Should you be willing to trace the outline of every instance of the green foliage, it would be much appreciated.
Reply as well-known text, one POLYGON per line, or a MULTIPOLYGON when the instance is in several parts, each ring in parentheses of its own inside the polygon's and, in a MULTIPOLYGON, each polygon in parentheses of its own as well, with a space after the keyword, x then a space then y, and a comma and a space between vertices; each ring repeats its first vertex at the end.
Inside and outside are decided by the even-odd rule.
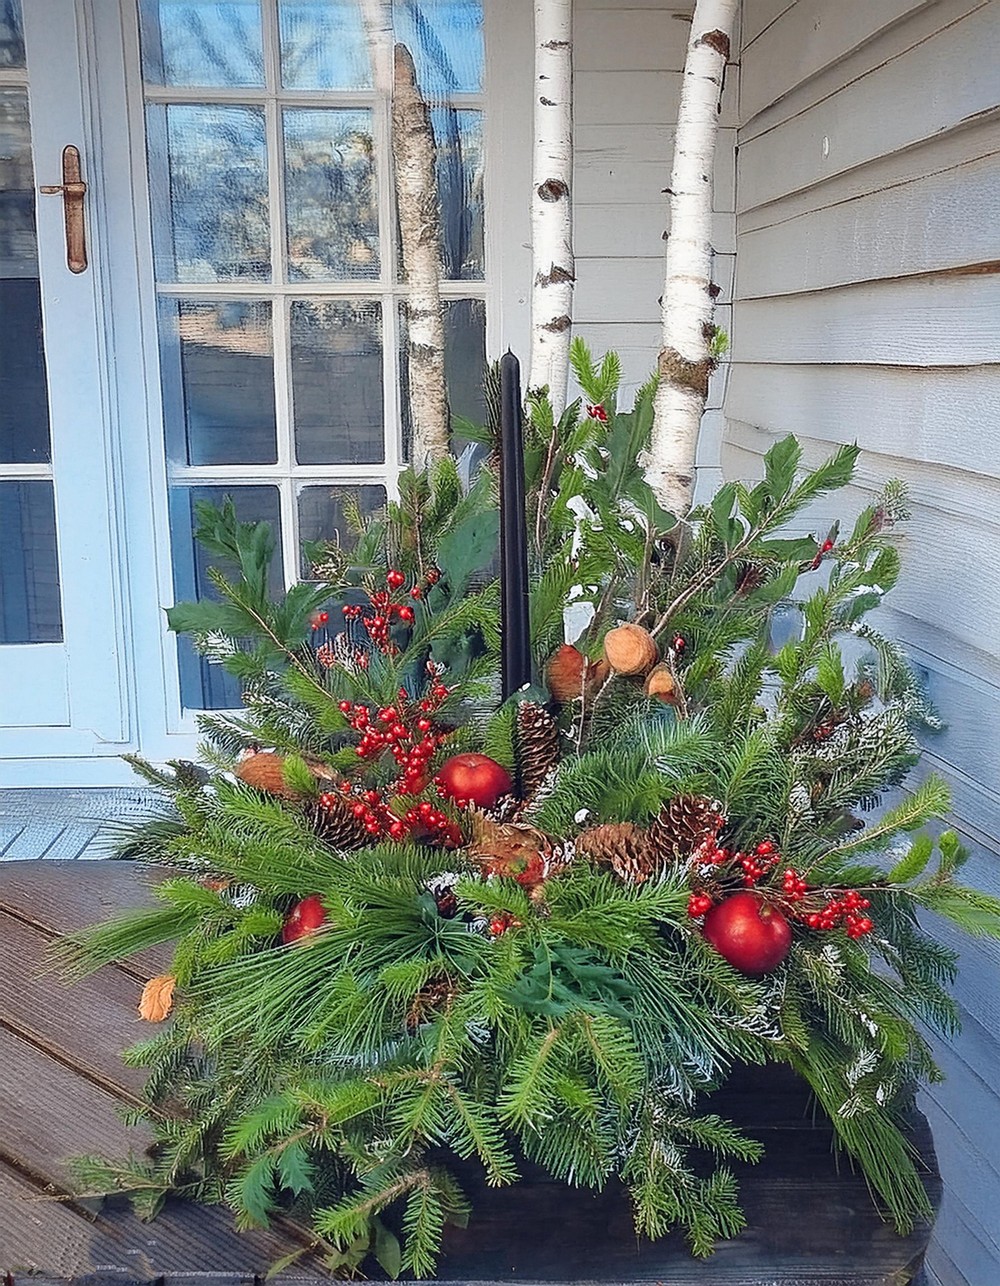
MULTIPOLYGON (((239 523, 232 505, 199 508, 199 537, 220 563, 210 600, 171 608, 169 622, 242 680, 245 709, 202 716, 206 766, 133 764, 163 801, 146 826, 122 828, 118 851, 172 868, 155 890, 159 904, 69 939, 61 954, 79 972, 174 939, 179 1002, 174 1024, 133 1050, 129 1061, 148 1068, 147 1117, 157 1139, 151 1159, 79 1164, 85 1187, 127 1192, 148 1217, 170 1191, 229 1204, 243 1227, 288 1214, 309 1223, 330 1269, 357 1273, 371 1255, 388 1275, 433 1273, 444 1224, 470 1218, 460 1176, 473 1165, 494 1185, 517 1183, 522 1157, 563 1181, 599 1188, 616 1174, 631 1190, 638 1233, 655 1238, 679 1227, 698 1256, 744 1227, 730 1161, 755 1161, 762 1148, 712 1109, 711 1095, 738 1063, 786 1062, 807 1080, 838 1138, 900 1229, 928 1210, 904 1125, 914 1083, 938 1076, 921 1025, 955 1030, 954 956, 929 935, 923 912, 946 915, 969 933, 1000 936, 1000 902, 957 881, 966 853, 955 833, 924 830, 949 809, 948 788, 933 775, 906 789, 922 732, 940 725, 901 649, 864 621, 899 576, 890 530, 906 511, 903 488, 892 484, 849 528, 801 535, 804 506, 849 482, 858 450, 848 445, 808 473, 792 437, 771 446, 756 484, 731 483, 680 525, 657 504, 638 463, 650 435, 655 380, 619 410, 620 362, 573 341, 571 360, 583 396, 556 420, 544 389, 529 394, 525 438, 532 641, 539 678, 562 639, 567 602, 591 612, 578 647, 595 660, 607 629, 628 620, 650 629, 676 687, 670 706, 645 697, 640 681, 609 675, 554 712, 561 760, 529 806, 474 819, 438 798, 431 780, 406 784, 390 750, 363 754, 342 707, 365 706, 369 725, 391 727, 388 705, 426 710, 436 733, 426 777, 460 748, 486 753, 518 777, 523 767, 516 699, 500 704, 495 457, 465 486, 453 461, 401 474, 398 498, 373 517, 351 512, 356 547, 311 546, 315 580, 272 595, 273 538, 266 526, 239 523), (793 924, 793 950, 774 974, 745 976, 708 945, 687 909, 693 891, 720 899, 743 887, 746 868, 683 839, 683 818, 693 799, 719 808, 725 853, 780 852, 751 882, 793 924), (444 848, 422 831, 365 838, 323 815, 322 795, 346 790, 349 801, 380 800, 386 826, 424 804, 458 829, 444 848), (241 754, 263 745, 283 755, 280 789, 269 794, 232 776, 241 754), (363 624, 396 569, 411 618, 396 614, 382 643, 363 624), (327 918, 320 930, 283 946, 280 934, 294 903, 318 895, 327 918), (852 935, 821 927, 819 911, 850 893, 871 921, 852 935), (580 833, 601 824, 610 856, 586 859, 580 833), (614 863, 614 835, 642 868, 631 878, 614 863), (808 888, 799 905, 781 882, 789 867, 808 888), (897 802, 879 815, 872 803, 892 789, 897 802)), ((465 436, 496 446, 496 415, 465 436)), ((518 697, 546 703, 538 686, 518 697)))

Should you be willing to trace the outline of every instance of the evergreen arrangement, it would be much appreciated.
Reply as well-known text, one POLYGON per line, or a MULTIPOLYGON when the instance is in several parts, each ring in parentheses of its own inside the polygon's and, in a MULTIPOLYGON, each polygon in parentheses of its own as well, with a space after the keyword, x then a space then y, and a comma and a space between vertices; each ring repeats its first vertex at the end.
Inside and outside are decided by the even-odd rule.
POLYGON ((356 1269, 372 1254, 388 1274, 433 1275, 445 1224, 471 1217, 461 1175, 479 1165, 492 1185, 515 1184, 525 1157, 564 1182, 598 1188, 617 1178, 630 1190, 637 1232, 652 1239, 680 1226, 697 1256, 744 1226, 730 1160, 756 1160, 761 1147, 713 1110, 712 1094, 741 1063, 786 1063, 803 1077, 887 1216, 903 1231, 930 1211, 904 1121, 918 1083, 939 1078, 922 1028, 954 1031, 953 956, 928 933, 921 909, 942 913, 973 934, 1000 934, 1000 903, 955 879, 965 853, 953 832, 924 829, 948 812, 948 788, 933 775, 879 803, 918 763, 918 730, 937 721, 900 649, 865 621, 899 573, 891 529, 906 514, 903 490, 894 484, 842 534, 800 536, 808 503, 849 483, 858 449, 849 446, 804 474, 792 437, 773 446, 756 485, 728 484, 680 525, 655 502, 637 463, 649 437, 654 386, 641 389, 630 411, 615 410, 621 371, 613 353, 597 364, 578 341, 572 359, 583 397, 556 421, 545 396, 529 397, 525 447, 535 685, 500 700, 495 426, 464 432, 484 443, 484 462, 470 485, 452 461, 400 478, 399 498, 373 519, 354 513, 355 545, 310 548, 315 577, 274 600, 267 591, 274 541, 268 526, 241 524, 230 505, 201 508, 199 537, 217 561, 214 598, 170 608, 170 623, 243 682, 243 711, 202 714, 203 764, 134 765, 162 793, 162 811, 121 836, 120 854, 168 868, 153 884, 158 906, 94 928, 65 945, 77 969, 92 969, 159 943, 176 942, 171 970, 146 987, 144 1016, 171 1021, 127 1057, 148 1070, 146 1118, 157 1139, 148 1158, 79 1163, 86 1185, 127 1192, 147 1216, 171 1193, 230 1205, 242 1227, 285 1215, 306 1223, 331 1268, 356 1269), (564 642, 565 619, 587 621, 572 643, 564 642))

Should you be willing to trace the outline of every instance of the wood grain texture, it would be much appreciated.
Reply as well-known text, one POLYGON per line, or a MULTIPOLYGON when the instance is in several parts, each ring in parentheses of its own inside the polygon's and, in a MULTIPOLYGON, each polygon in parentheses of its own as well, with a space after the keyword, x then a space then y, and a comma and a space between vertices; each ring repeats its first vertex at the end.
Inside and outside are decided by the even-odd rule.
POLYGON ((985 4, 960 21, 858 79, 808 109, 756 137, 741 139, 740 211, 758 206, 956 127, 964 121, 997 106, 996 51, 1000 20, 995 4, 985 4))

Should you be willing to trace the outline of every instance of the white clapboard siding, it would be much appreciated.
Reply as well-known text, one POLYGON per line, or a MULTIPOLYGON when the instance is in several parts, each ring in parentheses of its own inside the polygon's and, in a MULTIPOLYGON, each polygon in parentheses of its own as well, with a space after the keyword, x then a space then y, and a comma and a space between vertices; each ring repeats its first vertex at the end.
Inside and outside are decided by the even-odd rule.
POLYGON ((1000 245, 994 218, 1000 206, 1000 138, 995 149, 985 155, 892 187, 881 187, 868 195, 789 218, 743 235, 740 247, 740 289, 742 298, 822 289, 854 282, 962 268, 970 264, 1000 265, 1000 245), (964 237, 954 237, 955 227, 966 228, 964 237))
POLYGON ((866 39, 841 59, 790 89, 781 82, 785 60, 771 67, 774 100, 755 116, 742 112, 741 125, 745 140, 755 137, 824 100, 923 42, 970 13, 995 0, 934 0, 911 10, 906 16, 878 33, 877 37, 866 39))
MULTIPOLYGON (((1000 3, 996 0, 795 0, 745 0, 737 185, 737 263, 733 310, 733 350, 724 405, 723 468, 726 476, 758 476, 767 445, 790 431, 802 439, 806 462, 813 465, 838 444, 857 440, 862 450, 855 484, 818 504, 811 521, 818 531, 837 516, 850 518, 889 477, 901 477, 910 487, 912 516, 899 542, 904 564, 899 584, 876 615, 879 628, 904 642, 948 727, 925 741, 921 773, 938 771, 951 785, 954 823, 974 849, 965 874, 972 885, 1000 894, 1000 590, 1000 185, 1000 3)), ((936 918, 932 930, 961 955, 956 994, 966 1019, 966 1034, 935 1048, 948 1079, 922 1097, 936 1137, 946 1195, 928 1255, 929 1286, 989 1286, 1000 1281, 1000 942, 968 939, 936 918)))
POLYGON ((741 116, 749 120, 799 84, 839 61, 847 54, 908 13, 935 0, 840 0, 832 5, 829 0, 797 0, 781 24, 775 24, 746 49, 743 61, 748 71, 741 95, 741 116))
MULTIPOLYGON (((958 469, 992 478, 1000 477, 1000 452, 988 429, 1000 423, 1000 364, 971 367, 845 366, 774 363, 749 364, 736 362, 731 373, 726 408, 732 420, 766 425, 770 433, 812 437, 827 443, 858 443, 862 448, 890 456, 958 469)), ((969 492, 974 499, 979 495, 974 478, 969 492)))
POLYGON ((764 134, 741 142, 740 210, 757 206, 948 130, 997 105, 996 4, 986 3, 958 22, 764 134), (885 111, 886 103, 893 103, 892 112, 885 111))
POLYGON ((961 367, 996 363, 1000 354, 1000 270, 989 273, 975 273, 857 284, 826 291, 742 301, 733 336, 733 359, 745 362, 814 363, 961 367))
POLYGON ((573 35, 574 45, 574 66, 577 71, 682 71, 690 29, 689 12, 671 14, 660 9, 615 8, 611 9, 588 8, 574 13, 573 35))
POLYGON ((742 16, 744 51, 747 51, 752 44, 777 18, 794 4, 796 0, 744 0, 742 16))
MULTIPOLYGON (((610 348, 620 353, 623 369, 622 405, 626 405, 655 368, 660 344, 660 298, 663 288, 665 238, 669 231, 669 186, 677 110, 692 4, 662 0, 576 0, 574 7, 574 238, 577 282, 574 301, 574 327, 598 356, 610 348)), ((734 285, 737 64, 727 66, 722 122, 715 159, 713 241, 716 256, 714 278, 721 291, 717 322, 727 332, 731 326, 730 302, 734 285)), ((701 472, 717 468, 722 429, 720 409, 727 379, 724 367, 710 381, 708 412, 697 452, 701 472)))

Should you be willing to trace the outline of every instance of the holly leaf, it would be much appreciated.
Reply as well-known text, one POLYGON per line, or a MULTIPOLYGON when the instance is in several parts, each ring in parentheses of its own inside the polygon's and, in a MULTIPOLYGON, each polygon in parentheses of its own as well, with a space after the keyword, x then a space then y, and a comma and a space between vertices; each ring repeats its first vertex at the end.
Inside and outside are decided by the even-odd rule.
POLYGON ((381 1267, 392 1280, 396 1280, 399 1276, 402 1269, 402 1255, 401 1244, 396 1236, 379 1218, 373 1219, 374 1241, 372 1249, 374 1256, 381 1267))

